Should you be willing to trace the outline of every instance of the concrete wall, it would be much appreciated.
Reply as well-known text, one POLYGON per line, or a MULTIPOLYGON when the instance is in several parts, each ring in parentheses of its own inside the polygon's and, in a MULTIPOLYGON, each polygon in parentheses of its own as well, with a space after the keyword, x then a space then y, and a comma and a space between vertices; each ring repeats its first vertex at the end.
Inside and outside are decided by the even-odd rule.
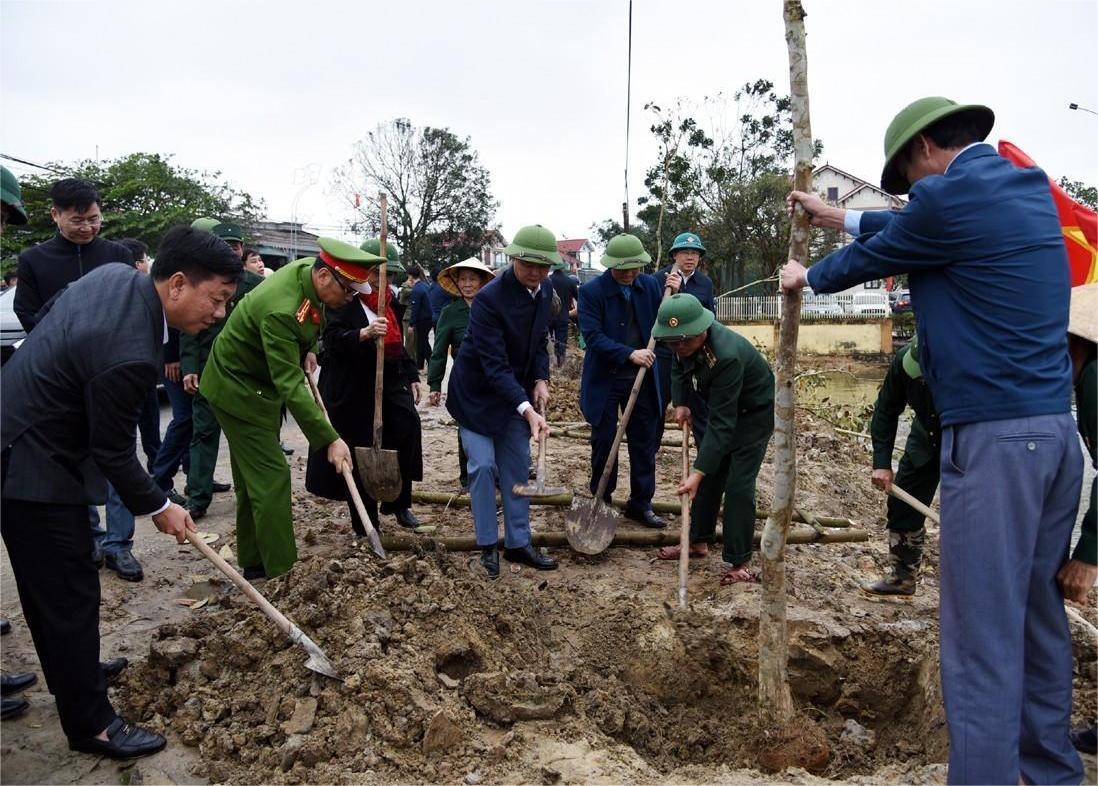
MULTIPOLYGON (((892 322, 890 318, 878 321, 840 322, 801 322, 798 331, 798 352, 819 355, 833 355, 877 353, 892 354, 892 322)), ((777 322, 744 322, 725 324, 755 344, 775 352, 778 344, 779 326, 777 322)))

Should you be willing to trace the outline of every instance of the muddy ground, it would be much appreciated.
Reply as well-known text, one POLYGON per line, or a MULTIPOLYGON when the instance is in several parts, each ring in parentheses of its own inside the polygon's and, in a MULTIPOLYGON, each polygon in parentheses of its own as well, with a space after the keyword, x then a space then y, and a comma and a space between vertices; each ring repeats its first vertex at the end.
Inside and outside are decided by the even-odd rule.
MULTIPOLYGON (((501 581, 486 583, 473 553, 445 551, 431 537, 472 534, 468 509, 415 505, 420 520, 438 530, 383 563, 352 536, 345 505, 316 499, 303 491, 305 443, 296 428, 288 426, 300 562, 288 575, 257 586, 329 654, 346 679, 331 681, 304 669, 305 656, 198 554, 155 532, 147 519, 140 522, 135 554, 145 563, 146 581, 130 585, 103 571, 102 656, 125 655, 133 661, 111 694, 121 713, 168 735, 169 749, 134 765, 68 752, 49 694, 41 684, 26 692, 34 707, 25 717, 0 726, 0 778, 5 783, 754 783, 943 783, 947 745, 937 672, 937 538, 933 525, 918 595, 908 604, 872 603, 857 586, 878 576, 885 564, 884 498, 869 485, 870 461, 864 442, 834 429, 850 415, 826 406, 798 413, 798 507, 813 514, 848 518, 870 535, 866 542, 788 547, 790 682, 803 739, 778 742, 757 709, 759 585, 720 586, 719 549, 690 565, 689 611, 674 611, 678 564, 656 561, 653 548, 612 548, 594 558, 554 548, 562 569, 547 573, 504 567, 501 581), (782 770, 778 755, 797 743, 814 770, 782 770)), ((455 426, 443 408, 421 407, 427 465, 422 489, 454 491, 457 487, 455 426)), ((38 669, 5 560, 1 608, 16 630, 3 639, 3 666, 10 671, 38 669)), ((589 470, 586 443, 558 435, 549 444, 551 482, 583 490, 589 470)), ((1095 717, 1095 641, 1076 629, 1076 722, 1095 717)), ((578 356, 555 378, 549 419, 560 425, 582 421, 576 402, 578 356)), ((199 529, 220 535, 213 548, 234 552, 232 494, 219 495, 199 529)), ((841 368, 861 375, 883 375, 883 360, 804 359, 807 370, 841 368)), ((658 498, 671 502, 681 456, 674 447, 660 450, 658 498)), ((563 531, 564 510, 534 507, 534 531, 563 531)), ((769 455, 760 475, 759 508, 769 507, 774 465, 769 455)), ((391 517, 382 517, 383 533, 399 530, 391 517)), ((224 446, 218 477, 229 477, 224 446)))

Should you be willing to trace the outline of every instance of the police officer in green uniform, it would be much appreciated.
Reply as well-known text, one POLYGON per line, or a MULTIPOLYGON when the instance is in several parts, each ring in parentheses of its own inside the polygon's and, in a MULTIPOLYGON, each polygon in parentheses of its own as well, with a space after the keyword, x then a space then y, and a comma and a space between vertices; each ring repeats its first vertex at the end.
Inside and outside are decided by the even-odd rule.
MULTIPOLYGON (((195 335, 181 334, 180 339, 180 361, 184 390, 192 395, 192 432, 186 490, 188 510, 194 520, 205 517, 214 492, 229 491, 229 484, 214 481, 214 473, 218 454, 221 431, 201 387, 202 376, 214 341, 223 328, 229 315, 246 294, 266 279, 246 269, 233 297, 226 307, 226 318, 195 335)), ((241 257, 243 252, 243 233, 238 225, 225 222, 208 223, 217 219, 201 218, 192 222, 192 227, 208 231, 222 239, 241 257)))
MULTIPOLYGON (((917 336, 910 345, 894 357, 879 392, 870 426, 873 451, 872 484, 888 493, 893 483, 928 506, 932 500, 940 481, 941 428, 930 392, 917 361, 917 336), (892 457, 899 417, 908 405, 914 414, 909 435, 894 479, 892 468, 892 457)), ((887 577, 861 587, 868 595, 879 597, 909 598, 914 595, 925 542, 924 516, 901 500, 890 496, 887 502, 887 528, 889 532, 890 572, 887 577)))
POLYGON ((352 465, 350 451, 314 401, 303 377, 302 367, 306 354, 313 351, 325 324, 325 308, 342 308, 367 288, 368 267, 381 259, 335 239, 319 238, 319 255, 298 260, 278 270, 236 308, 215 342, 202 381, 202 390, 228 439, 233 477, 237 495, 236 522, 238 560, 247 578, 281 575, 289 570, 298 558, 292 523, 290 471, 279 445, 280 407, 286 405, 314 451, 326 447, 326 456, 337 472, 352 465))
MULTIPOLYGON (((681 425, 690 423, 689 395, 692 390, 708 405, 708 422, 689 477, 676 489, 678 494, 688 494, 691 499, 691 556, 704 557, 715 538, 716 521, 723 497, 723 561, 731 566, 722 576, 721 584, 755 581, 755 574, 748 569, 753 545, 756 481, 774 426, 774 377, 766 360, 750 342, 722 324, 692 294, 674 294, 660 305, 652 336, 673 350, 671 393, 675 420, 681 425)), ((658 551, 659 559, 679 559, 679 546, 669 546, 658 551)))

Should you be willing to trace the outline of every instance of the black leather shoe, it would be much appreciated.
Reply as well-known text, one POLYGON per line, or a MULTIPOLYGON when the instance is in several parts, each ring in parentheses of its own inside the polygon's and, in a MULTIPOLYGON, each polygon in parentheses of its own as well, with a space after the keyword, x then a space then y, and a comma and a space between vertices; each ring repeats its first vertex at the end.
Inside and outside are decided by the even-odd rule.
POLYGON ((187 506, 187 498, 177 492, 172 488, 167 491, 166 495, 169 501, 180 506, 187 506))
POLYGON ((414 528, 420 526, 421 524, 420 520, 414 515, 410 508, 396 511, 394 515, 399 525, 406 528, 414 528))
POLYGON ((286 457, 294 454, 294 449, 286 446, 285 444, 280 442, 280 448, 286 457))
POLYGON ((10 633, 12 628, 9 620, 5 618, 0 618, 0 635, 5 635, 10 633))
POLYGON ((666 520, 659 516, 650 508, 643 511, 627 508, 625 512, 625 516, 630 519, 640 523, 647 528, 658 529, 662 529, 666 528, 667 524, 666 520))
POLYGON ((231 484, 214 480, 211 485, 212 493, 222 493, 227 492, 231 490, 231 484))
POLYGON ((91 557, 93 563, 97 568, 101 568, 104 563, 104 554, 99 544, 97 543, 93 545, 91 557))
POLYGON ((29 672, 23 672, 0 675, 0 695, 8 695, 19 692, 36 683, 37 679, 36 674, 29 672))
POLYGON ((499 578, 500 574, 498 549, 494 546, 482 547, 482 551, 480 561, 487 573, 489 579, 494 580, 499 578))
POLYGON ((1076 750, 1080 752, 1092 755, 1098 753, 1098 730, 1093 726, 1089 728, 1071 730, 1070 735, 1071 741, 1076 750))
POLYGON ((197 521, 203 518, 207 515, 207 508, 203 507, 194 507, 188 506, 187 510, 193 521, 197 521))
POLYGON ((128 723, 121 718, 117 718, 105 729, 109 741, 104 741, 95 737, 79 739, 69 738, 69 749, 104 756, 114 759, 128 759, 148 755, 162 750, 166 745, 165 737, 138 726, 128 723))
POLYGON ((21 698, 4 698, 0 699, 0 719, 5 720, 17 717, 26 712, 30 705, 28 700, 21 698))
POLYGON ((129 550, 105 555, 105 564, 107 568, 116 572, 123 580, 134 582, 141 581, 144 576, 142 566, 129 550))
POLYGON ((509 561, 528 565, 538 570, 554 570, 559 567, 557 562, 541 552, 530 543, 520 548, 508 548, 504 550, 504 557, 509 561))
POLYGON ((128 659, 124 657, 116 657, 100 663, 101 669, 106 679, 110 680, 118 676, 128 665, 128 659))
POLYGON ((244 567, 241 572, 243 577, 247 580, 250 581, 267 578, 264 567, 261 564, 260 566, 248 567, 244 567))

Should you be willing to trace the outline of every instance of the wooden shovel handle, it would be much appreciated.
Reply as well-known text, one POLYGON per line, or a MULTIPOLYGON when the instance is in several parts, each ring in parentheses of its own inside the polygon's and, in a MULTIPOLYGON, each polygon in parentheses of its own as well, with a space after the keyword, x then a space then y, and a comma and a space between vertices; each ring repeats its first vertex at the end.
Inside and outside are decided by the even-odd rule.
MULTIPOLYGON (((373 446, 380 451, 382 439, 382 398, 385 351, 385 334, 376 338, 376 361, 374 391, 373 446)), ((384 260, 379 267, 378 318, 385 318, 387 314, 386 308, 388 291, 387 284, 387 194, 382 191, 379 195, 380 209, 380 225, 379 254, 384 260)))
MULTIPOLYGON (((687 605, 686 601, 690 543, 689 539, 690 525, 690 509, 691 501, 688 494, 681 494, 680 499, 681 509, 680 516, 681 520, 680 537, 679 572, 678 600, 680 609, 685 609, 687 605)), ((690 432, 690 426, 686 421, 681 424, 682 432, 682 481, 685 482, 690 477, 690 456, 689 452, 690 432)))
POLYGON ((893 496, 909 505, 918 512, 929 518, 936 524, 940 524, 940 518, 939 514, 908 493, 893 483, 891 485, 889 493, 893 496))

